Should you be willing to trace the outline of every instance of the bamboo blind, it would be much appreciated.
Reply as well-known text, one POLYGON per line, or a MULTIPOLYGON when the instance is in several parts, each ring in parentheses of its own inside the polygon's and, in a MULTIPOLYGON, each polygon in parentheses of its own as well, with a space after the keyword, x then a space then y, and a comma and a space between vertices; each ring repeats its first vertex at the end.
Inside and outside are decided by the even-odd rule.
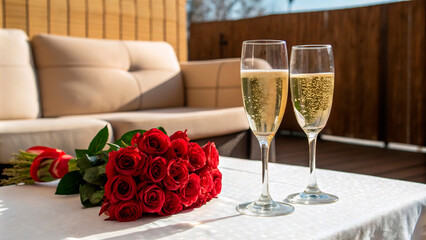
POLYGON ((38 33, 47 33, 80 37, 114 39, 157 41, 167 41, 173 46, 180 61, 187 61, 186 1, 187 0, 0 0, 0 28, 15 28, 24 30, 30 38, 38 33))

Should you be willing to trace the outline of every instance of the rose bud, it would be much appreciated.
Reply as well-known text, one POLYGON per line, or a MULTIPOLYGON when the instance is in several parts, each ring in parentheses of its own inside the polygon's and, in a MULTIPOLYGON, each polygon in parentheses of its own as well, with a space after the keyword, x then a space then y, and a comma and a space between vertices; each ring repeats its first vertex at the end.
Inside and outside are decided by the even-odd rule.
POLYGON ((215 170, 212 170, 212 173, 214 186, 212 190, 212 197, 216 197, 221 191, 222 187, 222 176, 221 172, 217 169, 213 169, 215 170))
POLYGON ((165 201, 161 210, 158 214, 161 215, 171 215, 181 211, 182 210, 182 206, 180 197, 175 193, 168 190, 166 190, 165 193, 165 201))
POLYGON ((124 175, 133 175, 137 172, 140 174, 144 174, 145 167, 146 163, 146 155, 141 155, 139 149, 128 146, 130 147, 121 148, 117 151, 110 152, 107 165, 110 165, 107 174, 108 177, 115 175, 113 169, 119 174, 124 175))
POLYGON ((137 188, 136 183, 132 177, 130 176, 116 175, 111 178, 110 177, 105 185, 105 195, 109 200, 110 198, 111 203, 116 203, 116 202, 129 200, 135 196, 137 188))
POLYGON ((49 171, 52 176, 57 179, 61 178, 66 174, 69 172, 69 160, 73 159, 73 157, 69 155, 65 154, 58 158, 54 159, 49 168, 49 171))
MULTIPOLYGON (((144 178, 146 177, 150 180, 154 182, 159 182, 165 178, 167 171, 167 164, 166 160, 162 157, 158 157, 152 158, 150 156, 148 165, 149 165, 146 175, 139 175, 144 178)), ((140 179, 143 180, 145 179, 140 179)))
POLYGON ((193 173, 189 175, 189 178, 187 184, 179 191, 179 195, 181 199, 183 205, 187 207, 193 204, 197 199, 201 192, 200 182, 200 178, 197 174, 193 173))
POLYGON ((190 140, 187 135, 186 133, 187 131, 186 129, 185 132, 179 131, 175 132, 174 134, 170 136, 170 140, 172 141, 178 139, 182 139, 186 141, 188 144, 190 140))
POLYGON ((170 143, 170 146, 166 154, 167 154, 167 159, 173 159, 180 158, 185 159, 187 155, 188 151, 188 142, 187 142, 183 139, 179 138, 174 140, 173 139, 170 143))
POLYGON ((202 168, 206 165, 206 157, 205 153, 201 147, 196 143, 190 143, 189 147, 188 158, 189 163, 188 170, 191 172, 193 172, 202 168))
POLYGON ((206 157, 207 161, 206 165, 210 168, 214 169, 218 167, 219 161, 219 154, 217 150, 214 142, 209 142, 203 146, 202 149, 204 150, 206 157))
POLYGON ((188 165, 187 161, 180 159, 174 159, 169 162, 167 168, 167 172, 165 178, 163 179, 163 183, 165 187, 169 190, 176 190, 181 188, 184 187, 188 180, 189 174, 188 176, 188 172, 187 165, 188 165))
POLYGON ((34 154, 39 155, 44 152, 48 151, 49 152, 55 152, 62 153, 63 151, 59 149, 56 149, 43 146, 35 146, 28 148, 25 152, 34 154))
POLYGON ((34 158, 33 162, 30 167, 30 175, 33 180, 37 182, 42 182, 51 181, 64 176, 68 171, 68 162, 72 157, 65 154, 62 150, 50 148, 42 147, 35 147, 27 149, 27 151, 34 154, 41 153, 34 158), (61 158, 64 157, 64 159, 61 158))
POLYGON ((168 149, 169 147, 170 141, 169 137, 160 130, 155 128, 144 133, 137 143, 138 148, 143 152, 149 155, 156 155, 156 156, 164 154, 168 149))
POLYGON ((141 184, 138 187, 138 197, 143 207, 144 212, 152 213, 156 213, 160 211, 165 201, 165 196, 163 191, 157 184, 153 183, 146 182, 141 184))
POLYGON ((212 191, 212 190, 214 186, 213 177, 211 171, 207 170, 200 172, 199 175, 200 179, 201 193, 204 194, 212 191))
POLYGON ((134 221, 141 217, 142 215, 142 208, 139 202, 135 200, 131 200, 129 201, 122 201, 115 204, 112 204, 106 212, 109 217, 109 218, 105 220, 118 220, 119 222, 123 222, 134 221))

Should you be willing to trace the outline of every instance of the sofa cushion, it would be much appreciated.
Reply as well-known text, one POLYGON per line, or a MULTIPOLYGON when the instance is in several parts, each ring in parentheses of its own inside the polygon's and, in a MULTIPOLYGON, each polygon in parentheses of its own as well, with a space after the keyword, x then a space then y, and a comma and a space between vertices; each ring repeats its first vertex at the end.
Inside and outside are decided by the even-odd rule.
POLYGON ((82 114, 127 111, 150 108, 183 106, 183 86, 178 62, 172 47, 164 42, 123 41, 79 38, 50 35, 38 35, 33 37, 32 44, 39 77, 43 116, 47 117, 82 114))
MULTIPOLYGON (((10 120, 0 121, 0 164, 6 164, 9 162, 12 153, 16 153, 20 150, 24 150, 32 146, 40 145, 63 149, 68 154, 75 156, 74 149, 79 148, 87 148, 91 140, 101 128, 102 129, 106 124, 111 128, 107 122, 97 119, 84 118, 50 119, 46 118, 44 119, 16 120, 10 120)), ((110 140, 113 140, 113 135, 112 130, 110 130, 110 140)))
POLYGON ((126 132, 135 129, 143 129, 147 130, 156 127, 161 126, 165 128, 169 135, 176 131, 188 129, 188 136, 192 139, 198 139, 224 135, 243 131, 249 129, 249 127, 243 107, 229 108, 200 108, 180 107, 178 108, 170 108, 129 112, 110 113, 90 115, 88 117, 101 119, 109 122, 112 126, 115 136, 119 137, 126 132))
POLYGON ((186 89, 186 100, 187 106, 194 107, 218 107, 223 108, 241 106, 243 105, 242 98, 240 71, 240 59, 233 58, 235 59, 225 59, 202 61, 181 62, 181 67, 186 89))
POLYGON ((40 110, 38 93, 31 51, 26 35, 22 30, 6 29, 0 29, 0 119, 33 119, 39 116, 40 110))

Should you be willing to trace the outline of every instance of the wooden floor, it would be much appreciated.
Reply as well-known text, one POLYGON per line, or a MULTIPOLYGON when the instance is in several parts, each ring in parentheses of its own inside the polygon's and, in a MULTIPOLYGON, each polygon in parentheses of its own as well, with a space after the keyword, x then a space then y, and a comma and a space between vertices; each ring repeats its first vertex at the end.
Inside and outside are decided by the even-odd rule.
MULTIPOLYGON (((376 176, 417 182, 426 183, 426 154, 387 149, 376 147, 365 146, 322 140, 318 140, 317 147, 317 167, 319 168, 371 175, 376 176)), ((304 166, 308 166, 308 144, 305 137, 282 135, 276 135, 276 156, 277 162, 282 163, 304 166)))

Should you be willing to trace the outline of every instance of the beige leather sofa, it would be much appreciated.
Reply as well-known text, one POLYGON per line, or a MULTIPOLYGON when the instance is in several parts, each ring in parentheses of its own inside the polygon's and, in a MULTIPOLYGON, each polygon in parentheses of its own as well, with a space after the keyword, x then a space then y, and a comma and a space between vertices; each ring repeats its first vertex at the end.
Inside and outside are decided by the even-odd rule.
POLYGON ((147 129, 161 125, 169 132, 188 129, 189 138, 201 141, 216 140, 222 155, 235 155, 248 154, 250 143, 248 132, 249 127, 242 106, 239 73, 239 59, 179 63, 172 47, 164 42, 125 41, 92 39, 46 35, 36 35, 29 41, 23 30, 3 29, 0 32, 0 164, 7 164, 13 152, 35 145, 43 145, 62 149, 72 155, 75 148, 85 148, 98 131, 107 124, 112 132, 110 141, 127 131, 135 129, 147 129))

